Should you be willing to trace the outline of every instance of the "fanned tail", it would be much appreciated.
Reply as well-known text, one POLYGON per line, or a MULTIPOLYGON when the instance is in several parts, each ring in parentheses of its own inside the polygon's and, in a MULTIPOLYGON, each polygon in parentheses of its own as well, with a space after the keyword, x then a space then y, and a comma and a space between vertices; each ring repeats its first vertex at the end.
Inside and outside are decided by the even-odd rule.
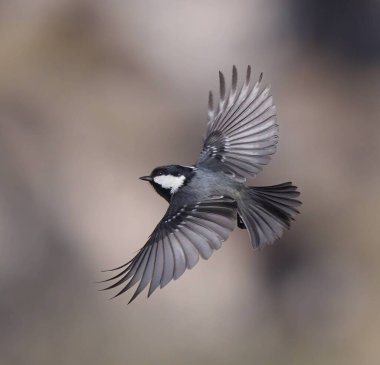
POLYGON ((238 202, 238 226, 241 228, 247 228, 253 248, 261 247, 267 244, 271 244, 280 237, 285 229, 289 229, 291 222, 299 212, 296 208, 302 204, 297 198, 300 194, 296 187, 290 182, 286 182, 278 185, 262 187, 250 187, 243 193, 241 198, 238 202))

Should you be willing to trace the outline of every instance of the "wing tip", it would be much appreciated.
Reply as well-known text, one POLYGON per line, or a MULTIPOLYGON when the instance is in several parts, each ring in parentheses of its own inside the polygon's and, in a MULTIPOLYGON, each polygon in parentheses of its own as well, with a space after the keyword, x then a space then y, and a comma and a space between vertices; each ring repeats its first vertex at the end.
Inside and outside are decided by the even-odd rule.
POLYGON ((214 103, 213 94, 211 90, 209 91, 208 102, 208 107, 209 111, 213 111, 214 107, 214 103))
POLYGON ((225 97, 226 93, 226 87, 224 74, 220 71, 219 70, 219 74, 220 92, 220 100, 223 101, 225 97))
POLYGON ((133 295, 128 302, 127 305, 131 304, 137 297, 141 292, 137 289, 134 293, 133 295))
POLYGON ((122 265, 115 268, 102 270, 100 271, 105 273, 106 272, 108 272, 115 271, 123 268, 129 264, 131 264, 129 263, 133 260, 131 260, 126 263, 122 265))
POLYGON ((251 65, 249 65, 247 66, 246 77, 246 84, 250 84, 249 83, 251 76, 251 72, 252 68, 251 65))
POLYGON ((235 65, 233 65, 232 70, 232 88, 231 86, 232 91, 235 91, 237 86, 238 81, 238 77, 237 68, 235 65))

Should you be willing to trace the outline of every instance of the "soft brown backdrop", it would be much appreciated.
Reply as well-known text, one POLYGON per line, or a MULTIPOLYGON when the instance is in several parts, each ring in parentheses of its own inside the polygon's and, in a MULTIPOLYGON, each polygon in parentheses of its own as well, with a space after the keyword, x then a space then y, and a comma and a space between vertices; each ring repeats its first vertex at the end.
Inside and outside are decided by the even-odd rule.
POLYGON ((0 2, 0 361, 1 365, 46 364, 174 364, 309 364, 373 365, 380 362, 380 244, 379 240, 380 126, 380 22, 378 1, 257 0, 219 1, 112 1, 17 0, 0 2), (191 164, 197 157, 205 129, 207 90, 217 87, 217 70, 224 70, 229 77, 234 62, 241 70, 251 63, 257 75, 263 70, 266 82, 271 83, 279 113, 280 145, 273 160, 254 184, 272 184, 293 180, 302 191, 302 214, 279 243, 258 253, 251 250, 246 232, 236 231, 214 256, 147 300, 144 295, 127 308, 127 296, 108 302, 111 293, 101 293, 93 282, 106 277, 99 271, 124 263, 145 241, 167 207, 148 185, 136 179, 157 165, 169 163, 191 164))

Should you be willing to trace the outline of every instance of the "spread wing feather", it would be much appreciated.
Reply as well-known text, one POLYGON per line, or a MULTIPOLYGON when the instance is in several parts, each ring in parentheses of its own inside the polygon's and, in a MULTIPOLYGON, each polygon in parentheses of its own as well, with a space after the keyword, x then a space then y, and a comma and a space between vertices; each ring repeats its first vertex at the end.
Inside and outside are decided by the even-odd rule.
POLYGON ((132 260, 119 268, 120 272, 106 281, 116 281, 105 289, 112 289, 124 285, 116 295, 120 295, 128 290, 133 286, 139 284, 130 301, 133 301, 150 283, 148 297, 159 287, 164 287, 173 279, 179 278, 186 270, 195 266, 200 257, 207 260, 215 249, 219 249, 234 227, 236 216, 236 202, 230 198, 219 197, 178 208, 173 200, 164 217, 157 226, 146 243, 132 260))
POLYGON ((261 171, 262 167, 269 162, 271 155, 275 153, 278 140, 278 126, 276 122, 276 111, 269 87, 261 88, 262 74, 256 82, 251 81, 251 66, 248 67, 245 80, 242 86, 238 89, 238 74, 235 66, 233 66, 231 88, 227 95, 224 75, 219 72, 220 86, 220 94, 219 101, 215 107, 212 93, 209 94, 209 102, 207 132, 203 148, 196 164, 213 169, 220 169, 233 174, 241 178, 254 177, 261 171))

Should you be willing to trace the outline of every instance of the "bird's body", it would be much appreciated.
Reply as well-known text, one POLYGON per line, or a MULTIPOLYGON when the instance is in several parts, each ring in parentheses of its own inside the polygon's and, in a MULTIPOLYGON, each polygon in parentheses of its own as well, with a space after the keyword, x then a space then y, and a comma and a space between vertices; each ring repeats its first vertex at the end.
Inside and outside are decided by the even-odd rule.
MULTIPOLYGON (((221 171, 214 171, 203 167, 193 168, 189 177, 186 177, 185 183, 176 192, 176 199, 178 202, 201 201, 211 196, 227 196, 237 200, 245 186, 244 184, 221 171)), ((183 167, 186 169, 189 167, 183 167)))
POLYGON ((155 168, 150 175, 140 178, 150 182, 158 194, 169 203, 169 208, 145 245, 131 261, 115 270, 121 270, 118 274, 107 280, 117 280, 109 289, 126 283, 119 295, 139 283, 131 301, 150 283, 148 296, 158 287, 163 287, 170 281, 181 276, 186 269, 191 269, 198 261, 200 256, 205 259, 209 258, 214 250, 219 249, 237 223, 238 227, 247 229, 253 248, 272 243, 279 238, 298 212, 295 208, 301 204, 297 199, 299 193, 294 185, 287 183, 265 187, 251 187, 246 185, 246 178, 255 177, 268 162, 276 149, 278 128, 273 100, 268 88, 261 90, 261 76, 255 84, 251 83, 249 66, 245 81, 239 91, 237 87, 237 70, 233 67, 231 91, 226 95, 224 76, 220 73, 220 100, 218 106, 214 108, 211 92, 209 102, 208 129, 202 152, 193 166, 169 165, 155 168))

